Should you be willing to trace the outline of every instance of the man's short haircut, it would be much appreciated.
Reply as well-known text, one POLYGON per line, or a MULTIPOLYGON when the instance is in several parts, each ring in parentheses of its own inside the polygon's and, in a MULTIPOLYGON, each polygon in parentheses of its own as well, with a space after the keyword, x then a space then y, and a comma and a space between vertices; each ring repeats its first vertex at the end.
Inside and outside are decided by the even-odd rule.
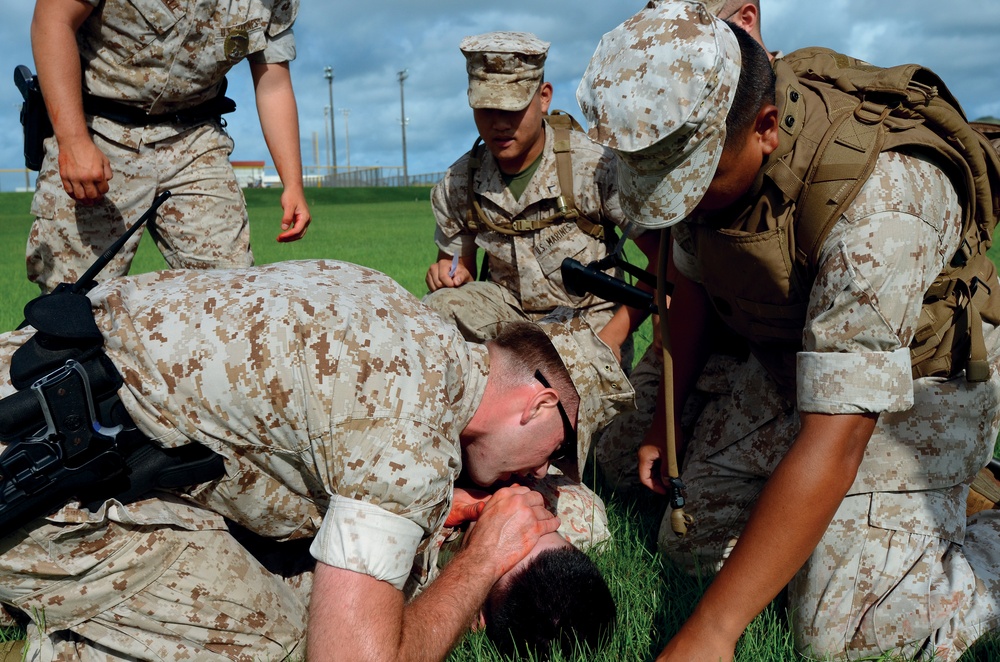
POLYGON ((491 592, 484 607, 487 635, 501 653, 509 655, 531 649, 543 658, 548 655, 553 647, 561 648, 564 653, 572 653, 578 642, 588 644, 594 651, 614 630, 616 619, 616 606, 608 586, 595 564, 585 553, 574 547, 544 550, 526 567, 491 592))
POLYGON ((501 325, 498 333, 492 342, 504 353, 512 378, 521 382, 533 381, 535 371, 540 370, 551 385, 559 393, 560 401, 572 417, 579 407, 579 397, 568 372, 558 352, 544 331, 537 325, 527 322, 509 322, 501 325))
POLYGON ((741 68, 736 93, 726 120, 726 146, 737 140, 746 137, 748 131, 752 129, 759 110, 766 104, 773 104, 775 99, 775 75, 767 53, 755 39, 741 27, 731 22, 726 23, 735 34, 741 50, 741 68))

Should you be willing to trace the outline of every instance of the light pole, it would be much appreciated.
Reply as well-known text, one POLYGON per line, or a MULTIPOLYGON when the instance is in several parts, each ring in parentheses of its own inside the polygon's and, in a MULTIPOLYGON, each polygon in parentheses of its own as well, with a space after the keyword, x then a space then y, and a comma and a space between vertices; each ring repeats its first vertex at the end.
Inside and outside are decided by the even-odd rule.
POLYGON ((331 66, 324 67, 324 75, 328 83, 329 96, 330 118, 331 151, 333 174, 336 175, 337 162, 335 128, 335 121, 333 97, 333 86, 334 72, 331 66))
POLYGON ((400 86, 401 118, 402 136, 403 170, 404 185, 408 185, 407 153, 406 144, 406 127, 407 121, 405 113, 404 94, 404 82, 408 75, 408 70, 405 69, 397 73, 400 86))
POLYGON ((328 173, 331 172, 331 167, 332 163, 330 145, 330 131, 329 124, 326 120, 329 115, 331 110, 330 106, 324 106, 324 118, 325 136, 324 149, 326 152, 326 164, 328 173))
POLYGON ((346 149, 346 164, 349 172, 350 170, 350 154, 349 131, 349 120, 350 108, 345 108, 341 111, 344 117, 345 125, 346 149))

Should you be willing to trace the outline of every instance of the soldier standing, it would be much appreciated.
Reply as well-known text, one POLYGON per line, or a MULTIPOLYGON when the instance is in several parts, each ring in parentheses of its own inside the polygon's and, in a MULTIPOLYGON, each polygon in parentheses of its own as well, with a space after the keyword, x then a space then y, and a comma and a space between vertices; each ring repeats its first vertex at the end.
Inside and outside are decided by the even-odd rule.
MULTIPOLYGON (((249 60, 262 129, 284 187, 281 242, 301 239, 311 219, 302 186, 297 112, 287 63, 295 57, 293 27, 298 1, 271 4, 254 0, 231 0, 203 3, 187 0, 167 6, 157 2, 113 0, 37 0, 31 29, 34 58, 54 135, 47 140, 32 207, 34 218, 26 254, 28 277, 46 293, 62 282, 74 282, 164 189, 173 193, 150 228, 155 242, 171 268, 247 267, 253 263, 245 202, 228 159, 234 147, 221 116, 236 107, 225 95, 225 74, 241 60, 249 60)), ((139 232, 103 272, 104 279, 127 273, 140 238, 139 232)))

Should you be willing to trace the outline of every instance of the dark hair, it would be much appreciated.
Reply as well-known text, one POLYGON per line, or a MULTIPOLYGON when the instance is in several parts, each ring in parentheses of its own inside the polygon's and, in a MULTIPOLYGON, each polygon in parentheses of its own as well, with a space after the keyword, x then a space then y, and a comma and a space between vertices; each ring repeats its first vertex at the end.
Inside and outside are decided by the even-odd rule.
POLYGON ((755 120, 760 110, 765 104, 774 103, 776 78, 767 53, 755 39, 741 27, 731 22, 726 22, 738 40, 741 54, 741 67, 736 94, 726 120, 726 146, 746 136, 748 131, 752 129, 755 120))
POLYGON ((616 606, 608 586, 593 561, 575 547, 544 550, 526 567, 490 593, 484 607, 487 635, 500 652, 508 655, 530 649, 542 657, 548 656, 554 644, 568 654, 579 641, 595 648, 615 630, 616 606))
POLYGON ((547 380, 558 393, 561 402, 571 416, 576 412, 579 405, 579 398, 568 372, 559 354, 546 334, 539 326, 528 322, 507 322, 501 324, 495 338, 490 342, 503 351, 509 367, 510 378, 523 382, 533 381, 535 370, 541 371, 547 380))

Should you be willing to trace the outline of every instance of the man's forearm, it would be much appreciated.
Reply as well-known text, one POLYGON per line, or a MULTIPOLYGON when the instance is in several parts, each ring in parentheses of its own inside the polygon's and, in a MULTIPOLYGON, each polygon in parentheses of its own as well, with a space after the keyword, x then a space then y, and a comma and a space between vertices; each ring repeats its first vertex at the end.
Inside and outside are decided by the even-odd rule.
POLYGON ((76 40, 76 31, 90 13, 89 5, 73 0, 38 0, 31 26, 31 37, 32 49, 40 84, 54 133, 60 143, 76 139, 89 139, 82 103, 82 73, 79 50, 76 40))
POLYGON ((759 614, 804 564, 818 543, 852 483, 877 419, 875 414, 841 415, 805 414, 799 435, 768 481, 736 546, 698 605, 689 622, 678 636, 682 637, 689 633, 711 631, 733 645, 750 621, 759 614))
POLYGON ((257 108, 263 135, 282 184, 287 189, 299 190, 303 189, 301 153, 299 141, 300 137, 296 102, 287 63, 275 64, 252 64, 251 70, 255 86, 257 108))
POLYGON ((496 579, 489 569, 490 564, 466 549, 456 555, 422 593, 404 608, 403 629, 399 660, 442 660, 471 626, 496 579))

